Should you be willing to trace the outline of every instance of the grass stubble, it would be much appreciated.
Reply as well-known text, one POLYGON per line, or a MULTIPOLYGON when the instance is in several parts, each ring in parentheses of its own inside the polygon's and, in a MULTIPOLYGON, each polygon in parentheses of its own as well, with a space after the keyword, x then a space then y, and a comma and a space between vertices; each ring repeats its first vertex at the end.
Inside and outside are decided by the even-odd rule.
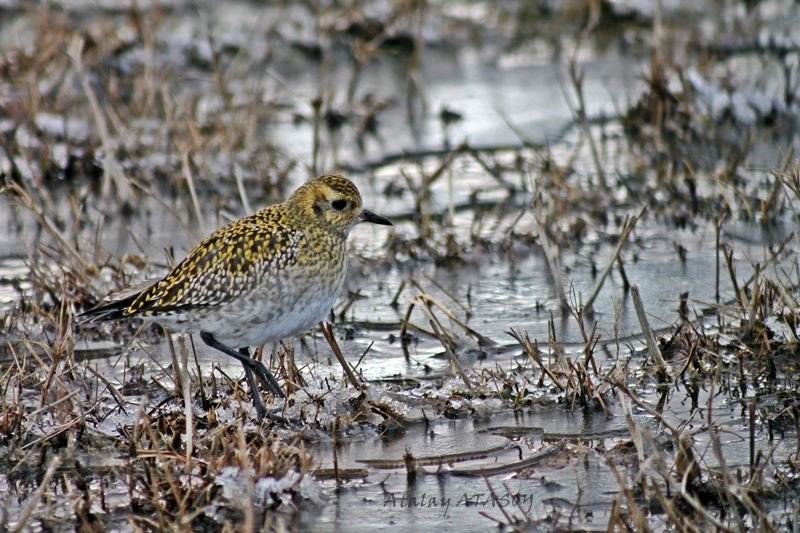
MULTIPOLYGON (((148 256, 152 235, 133 228, 145 199, 168 212, 194 239, 247 206, 279 199, 299 162, 258 137, 273 122, 283 94, 265 103, 259 78, 278 78, 270 61, 223 49, 210 23, 201 34, 210 55, 190 64, 214 80, 210 94, 172 92, 176 74, 159 62, 159 31, 169 14, 157 8, 101 18, 98 29, 84 29, 66 14, 49 10, 29 14, 40 37, 35 48, 6 51, 2 58, 2 83, 15 89, 3 107, 14 123, 1 142, 7 164, 2 195, 22 227, 35 228, 20 299, 0 317, 6 341, 0 373, 0 459, 3 491, 18 498, 3 498, 0 525, 3 529, 56 528, 60 521, 85 532, 125 526, 133 530, 293 529, 304 501, 321 505, 314 480, 334 479, 338 487, 369 472, 339 469, 335 444, 357 425, 375 426, 376 438, 410 424, 397 404, 404 388, 438 388, 449 379, 454 401, 430 400, 424 415, 457 419, 475 415, 475 403, 498 398, 506 410, 523 411, 544 403, 572 411, 589 405, 609 416, 625 416, 629 435, 609 439, 601 435, 543 441, 532 455, 493 469, 461 469, 457 475, 482 477, 492 493, 501 486, 492 476, 530 476, 559 458, 578 470, 589 452, 601 455, 619 483, 602 529, 646 531, 666 526, 681 530, 773 530, 795 521, 800 443, 792 456, 776 457, 773 435, 798 441, 796 358, 800 269, 790 252, 798 237, 793 231, 760 262, 750 258, 747 278, 736 273, 736 242, 721 230, 742 219, 768 226, 784 216, 798 222, 800 171, 791 154, 764 178, 767 194, 747 188, 741 170, 751 139, 699 128, 706 117, 692 115, 688 83, 675 90, 668 78, 687 79, 689 57, 678 58, 659 11, 653 21, 655 41, 643 96, 616 117, 590 118, 577 53, 608 21, 598 2, 574 2, 567 10, 576 22, 568 72, 577 140, 568 150, 520 139, 520 147, 490 151, 464 142, 441 152, 408 153, 396 178, 382 179, 385 195, 408 197, 405 230, 371 264, 428 265, 444 269, 480 262, 485 254, 504 254, 511 262, 522 247, 541 246, 558 293, 558 310, 575 321, 584 343, 578 352, 563 349, 552 318, 546 343, 510 328, 511 345, 492 340, 471 326, 470 294, 453 294, 430 278, 421 283, 410 269, 390 304, 406 308, 396 328, 407 359, 421 338, 442 344, 454 374, 431 383, 395 383, 391 403, 370 392, 387 385, 370 383, 342 358, 347 378, 297 365, 293 343, 262 351, 296 397, 283 407, 297 415, 288 426, 255 427, 240 380, 217 366, 204 375, 190 338, 162 345, 158 329, 130 324, 86 328, 73 317, 103 294, 160 271, 171 262, 172 249, 161 262, 148 256), (619 338, 619 302, 614 325, 616 354, 598 354, 600 334, 591 306, 615 266, 624 280, 626 262, 636 260, 636 223, 647 216, 681 227, 711 219, 716 226, 717 301, 691 303, 703 310, 690 317, 684 296, 677 321, 655 334, 635 284, 622 285, 635 304, 644 341, 619 338), (562 260, 593 229, 614 248, 586 301, 565 283, 562 260), (715 423, 713 401, 721 397, 741 404, 750 445, 748 464, 731 464, 721 449, 727 430, 715 423), (476 190, 467 203, 455 204, 455 179, 462 168, 477 168, 506 199, 484 202, 476 190), (522 356, 514 367, 464 368, 458 356, 475 347, 485 351, 514 349, 522 356), (602 132, 611 121, 623 125, 632 146, 632 168, 614 168, 608 157, 615 143, 602 132), (706 411, 702 426, 677 423, 664 413, 665 404, 681 390, 693 401, 693 412, 706 411), (121 222, 140 252, 119 256, 104 247, 102 232, 121 222), (333 472, 315 467, 313 445, 323 435, 333 439, 333 472), (51 113, 67 117, 62 133, 43 128, 37 120, 51 113), (134 70, 117 68, 131 49, 143 52, 134 70), (123 378, 110 378, 100 361, 111 356, 123 378), (727 276, 733 293, 727 301, 718 286, 727 276), (359 391, 345 402, 334 393, 347 387, 359 391), (136 349, 150 360, 135 363, 124 354, 136 349), (696 157, 697 144, 717 154, 711 159, 696 157), (76 349, 88 337, 100 348, 76 349), (82 128, 69 129, 72 116, 81 117, 82 128), (588 161, 595 170, 589 175, 579 169, 588 161), (27 143, 18 132, 35 132, 27 143), (642 413, 658 422, 645 425, 642 413), (444 210, 434 199, 447 197, 444 210)), ((323 37, 345 44, 353 62, 344 113, 335 108, 335 90, 326 82, 295 120, 312 122, 311 174, 339 162, 335 138, 346 129, 362 145, 379 131, 378 117, 390 103, 369 98, 359 78, 386 53, 399 54, 407 60, 406 114, 411 125, 425 114, 421 80, 423 4, 397 4, 378 27, 369 25, 357 8, 339 13, 350 25, 332 25, 333 15, 309 4, 323 37)), ((517 507, 487 518, 510 530, 587 528, 593 519, 580 500, 541 515, 517 507)), ((401 460, 364 463, 370 469, 406 469, 410 483, 473 456, 408 454, 401 460)), ((322 333, 339 359, 336 328, 323 324, 322 333)), ((331 71, 333 59, 320 48, 322 72, 331 71)), ((786 69, 786 104, 796 83, 786 69)), ((384 175, 395 161, 386 160, 371 171, 384 175)), ((486 2, 498 20, 501 3, 486 2)), ((715 49, 717 56, 736 55, 736 50, 715 49)), ((520 25, 515 38, 528 36, 520 25)))

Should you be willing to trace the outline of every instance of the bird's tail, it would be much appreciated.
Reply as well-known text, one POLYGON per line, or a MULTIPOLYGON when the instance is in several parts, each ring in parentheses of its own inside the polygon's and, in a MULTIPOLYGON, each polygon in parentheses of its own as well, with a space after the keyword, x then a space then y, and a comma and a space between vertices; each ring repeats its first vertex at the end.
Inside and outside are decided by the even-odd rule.
POLYGON ((133 302, 138 298, 140 294, 159 282, 160 278, 156 278, 145 281, 133 286, 107 296, 96 306, 78 315, 82 323, 105 322, 124 318, 128 316, 128 309, 133 302))

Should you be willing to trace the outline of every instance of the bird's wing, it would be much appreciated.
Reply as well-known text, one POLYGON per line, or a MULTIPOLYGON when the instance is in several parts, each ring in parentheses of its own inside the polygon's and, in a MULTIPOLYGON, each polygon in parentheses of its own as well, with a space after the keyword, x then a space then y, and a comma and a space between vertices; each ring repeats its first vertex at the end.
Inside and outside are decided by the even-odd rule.
POLYGON ((125 315, 156 315, 177 312, 197 307, 213 307, 223 305, 250 292, 257 286, 266 284, 295 263, 299 247, 305 236, 293 228, 273 221, 267 225, 251 216, 216 231, 202 242, 162 280, 140 294, 125 311, 125 315))

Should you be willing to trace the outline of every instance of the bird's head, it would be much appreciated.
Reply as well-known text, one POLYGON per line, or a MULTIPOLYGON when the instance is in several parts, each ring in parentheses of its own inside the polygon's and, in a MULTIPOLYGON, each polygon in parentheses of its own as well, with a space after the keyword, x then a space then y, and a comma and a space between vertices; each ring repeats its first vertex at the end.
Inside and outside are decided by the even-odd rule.
POLYGON ((356 186, 348 179, 340 175, 324 175, 312 179, 305 183, 292 194, 287 202, 290 206, 299 210, 302 217, 314 220, 323 226, 342 233, 347 234, 357 224, 364 222, 392 226, 390 221, 363 208, 362 198, 356 186))

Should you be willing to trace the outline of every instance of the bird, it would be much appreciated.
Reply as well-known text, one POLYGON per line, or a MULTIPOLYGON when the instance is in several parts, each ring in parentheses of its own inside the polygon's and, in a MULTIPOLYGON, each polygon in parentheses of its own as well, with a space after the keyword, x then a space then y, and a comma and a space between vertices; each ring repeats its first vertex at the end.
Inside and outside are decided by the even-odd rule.
POLYGON ((250 357, 250 348, 293 337, 309 330, 324 319, 336 302, 342 289, 347 269, 346 242, 351 230, 357 225, 365 222, 392 227, 392 222, 364 208, 361 194, 354 183, 343 175, 327 174, 308 180, 293 192, 285 202, 276 204, 232 222, 211 233, 165 276, 107 296, 96 306, 79 315, 86 323, 138 318, 157 323, 173 331, 189 334, 199 334, 204 343, 242 362, 258 418, 261 423, 268 414, 255 378, 271 393, 281 398, 286 397, 275 377, 263 363, 250 357))

